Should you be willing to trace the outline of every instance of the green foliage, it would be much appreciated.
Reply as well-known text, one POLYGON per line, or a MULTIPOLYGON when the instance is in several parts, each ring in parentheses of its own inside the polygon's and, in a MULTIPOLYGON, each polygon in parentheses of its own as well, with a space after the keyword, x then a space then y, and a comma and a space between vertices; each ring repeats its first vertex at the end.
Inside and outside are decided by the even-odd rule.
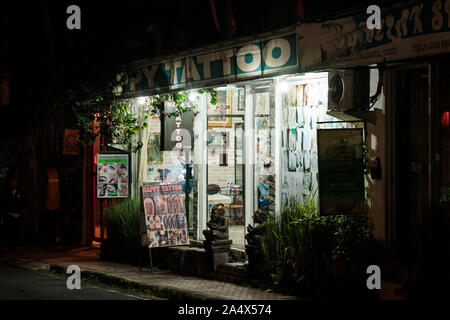
POLYGON ((324 284, 328 287, 332 280, 332 262, 339 261, 349 264, 370 260, 373 256, 374 250, 374 239, 369 229, 368 218, 364 216, 345 215, 333 216, 319 216, 317 208, 314 202, 314 194, 307 196, 304 202, 297 201, 283 210, 279 217, 271 216, 266 225, 266 235, 264 239, 265 264, 272 284, 280 290, 304 296, 315 296, 317 288, 324 284))
MULTIPOLYGON (((185 112, 190 111, 196 108, 196 105, 189 101, 186 91, 178 91, 164 94, 160 94, 153 97, 151 113, 153 115, 165 116, 171 118, 180 115, 185 112), (164 111, 164 105, 165 101, 173 101, 176 107, 176 111, 168 113, 164 111)), ((210 102, 213 105, 217 103, 217 94, 215 89, 201 89, 196 91, 200 94, 209 93, 211 97, 210 102)))
MULTIPOLYGON (((143 144, 139 139, 133 139, 139 132, 148 127, 147 120, 149 114, 154 115, 173 117, 194 109, 196 106, 188 100, 187 93, 183 91, 157 95, 153 97, 151 108, 145 109, 142 117, 132 112, 129 104, 115 95, 112 88, 100 89, 88 84, 84 84, 76 91, 69 90, 59 97, 56 110, 58 113, 63 125, 68 128, 76 128, 80 130, 80 135, 79 142, 82 147, 91 145, 100 137, 106 138, 109 141, 117 143, 125 146, 128 152, 137 152, 142 148, 143 144), (173 101, 176 107, 176 111, 169 113, 164 112, 164 105, 165 101, 173 101)), ((209 93, 211 97, 211 104, 217 104, 217 92, 213 89, 201 89, 198 93, 209 93)))
POLYGON ((148 126, 147 123, 148 111, 144 112, 144 116, 141 118, 130 110, 129 104, 117 98, 111 90, 103 89, 98 90, 90 85, 81 85, 79 90, 75 91, 70 90, 60 97, 57 104, 63 111, 63 116, 65 120, 65 126, 72 128, 76 128, 80 130, 80 142, 81 146, 87 146, 91 145, 100 137, 106 138, 125 146, 128 152, 136 152, 142 148, 142 142, 138 141, 135 144, 132 137, 148 126))
POLYGON ((108 260, 126 263, 137 264, 142 264, 142 260, 147 258, 143 254, 143 249, 146 251, 141 245, 140 230, 140 202, 139 198, 125 198, 107 208, 105 223, 107 230, 107 237, 102 245, 102 258, 108 260))
POLYGON ((213 105, 217 104, 217 91, 215 89, 211 88, 209 89, 199 89, 198 92, 200 94, 206 93, 210 95, 211 96, 210 103, 213 105))
POLYGON ((441 194, 441 198, 440 198, 442 203, 446 203, 449 202, 450 196, 450 188, 446 186, 441 186, 440 190, 441 194))
POLYGON ((117 102, 115 110, 115 115, 112 119, 111 124, 112 130, 111 134, 114 141, 122 145, 126 146, 129 152, 136 152, 144 146, 140 140, 133 144, 133 136, 148 126, 147 121, 148 115, 148 111, 145 111, 142 119, 139 119, 139 117, 131 112, 129 105, 122 102, 117 102))

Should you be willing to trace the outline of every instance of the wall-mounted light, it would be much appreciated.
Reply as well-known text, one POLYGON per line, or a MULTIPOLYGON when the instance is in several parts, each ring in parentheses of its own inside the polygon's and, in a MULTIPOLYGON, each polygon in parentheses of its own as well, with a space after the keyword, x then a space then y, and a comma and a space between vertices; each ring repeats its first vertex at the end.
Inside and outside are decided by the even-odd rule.
POLYGON ((441 121, 441 126, 444 127, 449 127, 450 122, 449 115, 449 111, 445 111, 442 116, 441 121))
POLYGON ((138 104, 143 105, 141 104, 145 104, 146 100, 146 98, 144 97, 139 97, 137 100, 138 104))
POLYGON ((289 88, 289 86, 287 82, 285 81, 280 81, 277 86, 278 86, 278 88, 281 92, 286 93, 284 92, 288 92, 289 88))
POLYGON ((188 99, 189 97, 189 101, 191 101, 191 102, 196 100, 197 98, 197 94, 193 91, 192 90, 189 94, 188 99))

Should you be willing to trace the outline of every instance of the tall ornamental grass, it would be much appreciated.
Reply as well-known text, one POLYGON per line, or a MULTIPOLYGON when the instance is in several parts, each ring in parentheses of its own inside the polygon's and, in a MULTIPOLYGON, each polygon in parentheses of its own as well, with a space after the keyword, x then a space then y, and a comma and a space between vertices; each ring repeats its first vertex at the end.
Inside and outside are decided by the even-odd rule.
POLYGON ((102 258, 106 260, 141 265, 148 261, 148 249, 141 247, 140 228, 140 202, 139 198, 124 198, 119 202, 108 207, 106 213, 106 219, 107 237, 102 244, 102 258))
POLYGON ((283 209, 280 216, 271 216, 266 225, 266 235, 264 239, 264 245, 266 274, 271 275, 269 280, 277 290, 302 296, 313 297, 322 296, 333 287, 332 262, 342 262, 349 266, 347 276, 347 280, 360 279, 362 266, 376 259, 374 239, 370 231, 368 218, 364 216, 347 215, 329 216, 319 216, 317 207, 314 200, 314 194, 310 194, 304 201, 297 201, 283 209))

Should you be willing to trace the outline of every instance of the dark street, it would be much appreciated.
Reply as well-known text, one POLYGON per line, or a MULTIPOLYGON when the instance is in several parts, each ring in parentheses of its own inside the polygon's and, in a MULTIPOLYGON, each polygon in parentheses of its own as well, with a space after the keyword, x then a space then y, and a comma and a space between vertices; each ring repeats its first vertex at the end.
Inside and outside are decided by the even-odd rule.
POLYGON ((66 279, 61 278, 53 275, 42 273, 38 271, 24 270, 14 267, 0 265, 0 281, 1 285, 0 296, 0 300, 142 300, 147 299, 138 296, 132 293, 121 292, 106 288, 86 284, 82 281, 80 290, 75 289, 69 290, 66 285, 66 279))
MULTIPOLYGON (((7 0, 0 3, 0 163, 0 300, 153 300, 318 300, 322 301, 433 300, 449 297, 450 267, 450 0, 347 0, 343 1, 291 0, 131 0, 114 4, 104 0, 34 1, 29 5, 7 0)), ((192 309, 185 303, 177 315, 205 315, 203 306, 192 309)), ((253 314, 253 307, 244 304, 227 314, 253 314)))

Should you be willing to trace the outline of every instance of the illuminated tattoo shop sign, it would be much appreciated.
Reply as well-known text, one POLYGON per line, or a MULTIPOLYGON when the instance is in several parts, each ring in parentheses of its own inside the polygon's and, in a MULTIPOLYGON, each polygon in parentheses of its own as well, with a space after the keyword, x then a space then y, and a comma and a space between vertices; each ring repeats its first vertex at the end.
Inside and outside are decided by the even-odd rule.
POLYGON ((181 144, 182 139, 180 125, 181 127, 181 116, 177 116, 176 119, 176 124, 177 128, 175 129, 176 131, 176 147, 177 149, 181 149, 182 147, 182 142, 181 144))
POLYGON ((121 73, 117 76, 117 80, 121 81, 125 84, 115 89, 121 93, 131 93, 141 91, 148 91, 166 88, 171 89, 187 88, 222 82, 231 82, 264 75, 282 73, 288 70, 297 68, 297 56, 296 33, 262 40, 258 40, 240 45, 209 52, 148 65, 143 65, 121 73))
POLYGON ((304 23, 297 28, 299 53, 299 68, 303 71, 312 71, 327 68, 343 67, 355 65, 364 65, 428 55, 432 55, 450 52, 450 0, 421 0, 390 7, 381 8, 381 29, 368 29, 366 23, 369 16, 365 13, 346 18, 317 23, 304 23))

